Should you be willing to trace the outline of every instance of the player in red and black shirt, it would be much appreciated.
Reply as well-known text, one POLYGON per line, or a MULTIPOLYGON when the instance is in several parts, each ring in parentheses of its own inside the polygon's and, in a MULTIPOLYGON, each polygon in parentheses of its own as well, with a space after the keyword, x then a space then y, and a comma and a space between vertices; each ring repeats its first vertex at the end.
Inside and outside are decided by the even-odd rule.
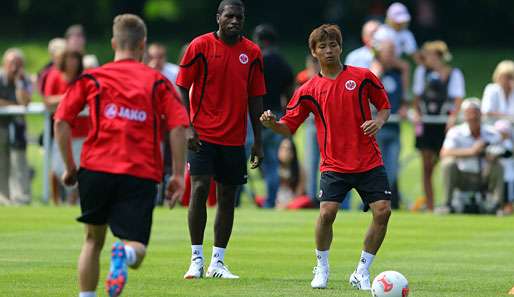
POLYGON ((311 287, 316 288, 326 288, 329 274, 328 261, 328 252, 332 239, 332 226, 339 208, 347 192, 354 188, 358 191, 365 205, 365 210, 372 208, 373 220, 365 238, 364 247, 357 269, 350 278, 350 283, 359 289, 370 290, 369 267, 385 236, 390 212, 390 199, 391 193, 379 148, 374 136, 387 120, 390 112, 390 105, 385 91, 379 79, 368 70, 364 68, 353 67, 341 64, 342 40, 340 29, 335 25, 322 25, 314 30, 309 37, 309 45, 312 54, 320 63, 322 71, 299 88, 288 105, 286 115, 277 122, 275 115, 267 110, 261 117, 262 124, 287 137, 293 134, 310 113, 314 113, 321 158, 320 213, 316 228, 316 255, 318 261, 311 287), (372 118, 369 103, 373 104, 378 111, 376 118, 372 118))
POLYGON ((157 185, 162 180, 163 164, 160 145, 162 130, 161 120, 166 122, 165 128, 169 130, 173 156, 173 174, 167 189, 167 195, 172 204, 183 194, 183 175, 185 164, 185 128, 188 124, 186 111, 173 87, 160 73, 140 63, 144 51, 146 39, 146 26, 140 17, 125 13, 114 18, 112 45, 115 52, 114 62, 86 72, 78 78, 66 92, 55 114, 55 134, 66 168, 62 178, 65 184, 72 185, 78 180, 82 215, 77 220, 86 224, 86 239, 79 260, 79 283, 82 297, 95 297, 99 271, 99 259, 108 225, 114 235, 121 240, 113 244, 110 272, 105 285, 109 296, 119 296, 127 280, 127 267, 137 268, 143 260, 150 235, 157 185), (85 106, 89 107, 90 129, 84 144, 78 173, 73 157, 70 140, 75 119, 85 106))
POLYGON ((232 229, 236 191, 247 180, 245 146, 248 112, 249 110, 255 139, 251 154, 252 168, 258 167, 262 159, 261 131, 259 117, 262 112, 262 96, 266 93, 262 65, 262 57, 259 47, 242 35, 244 20, 244 4, 239 0, 223 0, 219 5, 217 14, 218 30, 195 38, 188 47, 181 63, 177 83, 181 90, 186 107, 193 133, 188 136, 188 162, 191 174, 192 192, 188 221, 192 247, 192 261, 189 269, 183 277, 187 279, 202 277, 204 261, 203 252, 203 238, 207 215, 205 206, 212 177, 217 183, 218 207, 215 224, 213 256, 207 273, 207 277, 238 278, 223 265, 225 249, 228 243, 232 229))

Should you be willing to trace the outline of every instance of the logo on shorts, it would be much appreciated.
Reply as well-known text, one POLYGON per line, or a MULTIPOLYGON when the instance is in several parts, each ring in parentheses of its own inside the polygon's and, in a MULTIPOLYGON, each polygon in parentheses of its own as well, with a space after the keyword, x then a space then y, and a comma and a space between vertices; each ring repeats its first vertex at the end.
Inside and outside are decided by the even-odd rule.
POLYGON ((116 117, 117 113, 117 106, 113 103, 109 103, 105 108, 104 113, 105 117, 109 119, 113 119, 116 117))
POLYGON ((353 80, 348 80, 347 82, 346 80, 345 86, 347 90, 351 91, 355 89, 357 85, 357 83, 353 80))
POLYGON ((318 197, 319 198, 321 199, 323 194, 323 190, 320 190, 318 197))
POLYGON ((391 191, 387 191, 387 190, 383 192, 387 195, 392 195, 392 192, 391 191))
POLYGON ((243 54, 240 54, 239 59, 239 61, 243 64, 247 64, 249 62, 249 58, 245 53, 241 53, 243 54))

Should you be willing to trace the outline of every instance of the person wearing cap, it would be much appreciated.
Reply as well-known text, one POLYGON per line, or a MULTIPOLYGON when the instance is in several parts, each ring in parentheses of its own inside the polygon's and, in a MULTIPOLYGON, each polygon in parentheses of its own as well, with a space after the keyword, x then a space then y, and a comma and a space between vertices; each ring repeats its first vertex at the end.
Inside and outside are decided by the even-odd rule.
POLYGON ((492 126, 481 123, 480 99, 475 98, 468 98, 462 104, 464 123, 451 127, 446 136, 440 155, 442 159, 442 168, 445 198, 445 210, 456 211, 463 211, 463 209, 458 209, 457 205, 464 205, 465 201, 459 203, 454 195, 455 190, 476 192, 481 196, 477 203, 481 212, 494 213, 498 210, 503 200, 504 186, 504 170, 498 159, 505 151, 502 145, 502 139, 500 135, 492 126))
POLYGON ((445 42, 441 41, 431 41, 424 44, 422 50, 423 64, 417 67, 414 74, 413 90, 414 98, 413 106, 415 111, 414 123, 416 127, 416 148, 421 152, 423 168, 423 183, 426 196, 415 203, 413 210, 425 204, 429 211, 433 210, 433 204, 434 198, 432 182, 432 176, 446 132, 449 128, 455 125, 460 106, 465 94, 465 83, 463 73, 458 69, 449 65, 451 55, 445 42), (448 116, 447 123, 428 123, 423 121, 423 116, 448 116))
POLYGON ((510 118, 510 120, 514 120, 514 61, 510 60, 503 60, 497 66, 492 77, 493 82, 487 85, 484 91, 482 99, 482 113, 491 119, 510 118))
MULTIPOLYGON (((288 98, 290 98, 292 94, 294 83, 294 77, 292 69, 277 47, 278 35, 274 27, 268 24, 260 24, 255 29, 253 35, 253 40, 261 49, 263 55, 264 73, 265 84, 268 92, 263 97, 263 106, 264 110, 270 110, 279 115, 283 115, 288 98)), ((274 208, 278 191, 280 186, 278 153, 279 147, 283 137, 275 133, 269 129, 264 128, 262 131, 262 139, 264 151, 264 158, 262 166, 263 175, 266 182, 267 194, 264 204, 264 208, 274 208)))

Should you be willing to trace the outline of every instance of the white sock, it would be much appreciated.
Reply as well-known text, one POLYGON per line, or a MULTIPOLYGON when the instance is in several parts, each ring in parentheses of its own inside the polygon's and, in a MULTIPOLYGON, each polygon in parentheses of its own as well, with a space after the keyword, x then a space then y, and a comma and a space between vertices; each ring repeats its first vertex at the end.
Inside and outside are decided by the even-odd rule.
POLYGON ((224 260, 225 248, 213 247, 211 262, 210 266, 211 265, 212 266, 216 265, 219 261, 224 262, 224 260))
POLYGON ((79 297, 95 297, 97 296, 95 291, 89 291, 87 292, 81 292, 79 293, 79 297))
POLYGON ((125 245, 126 261, 127 265, 130 266, 134 265, 136 263, 137 259, 137 255, 135 250, 132 246, 128 245, 125 245))
POLYGON ((375 256, 375 255, 369 253, 365 251, 363 251, 362 250, 361 255, 357 268, 357 272, 359 273, 364 272, 369 272, 369 268, 371 265, 375 256))
POLYGON ((324 251, 320 251, 316 249, 315 252, 316 252, 317 264, 318 267, 328 267, 329 265, 328 258, 329 254, 329 250, 324 251))
POLYGON ((204 258, 203 251, 203 245, 191 245, 192 253, 191 260, 198 258, 199 256, 202 260, 202 262, 204 258))

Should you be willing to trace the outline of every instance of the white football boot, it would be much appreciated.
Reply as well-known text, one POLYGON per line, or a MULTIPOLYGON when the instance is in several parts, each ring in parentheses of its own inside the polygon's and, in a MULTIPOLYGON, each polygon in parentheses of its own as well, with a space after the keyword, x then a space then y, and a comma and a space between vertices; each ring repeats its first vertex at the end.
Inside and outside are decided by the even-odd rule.
POLYGON ((313 272, 314 276, 312 281, 311 282, 311 287, 314 289, 323 289, 327 288, 327 286, 329 275, 329 266, 325 267, 315 266, 313 270, 313 272))
POLYGON ((239 276, 235 275, 229 271, 227 265, 226 267, 222 261, 219 261, 213 265, 212 262, 208 269, 205 277, 214 278, 237 279, 239 279, 239 276))
POLYGON ((371 290, 370 279, 370 273, 366 271, 366 272, 359 273, 355 270, 350 277, 349 282, 353 287, 359 290, 371 290))
POLYGON ((184 275, 184 279, 198 279, 203 277, 204 271, 204 267, 203 258, 201 257, 197 257, 193 259, 192 260, 190 266, 188 270, 184 275))

